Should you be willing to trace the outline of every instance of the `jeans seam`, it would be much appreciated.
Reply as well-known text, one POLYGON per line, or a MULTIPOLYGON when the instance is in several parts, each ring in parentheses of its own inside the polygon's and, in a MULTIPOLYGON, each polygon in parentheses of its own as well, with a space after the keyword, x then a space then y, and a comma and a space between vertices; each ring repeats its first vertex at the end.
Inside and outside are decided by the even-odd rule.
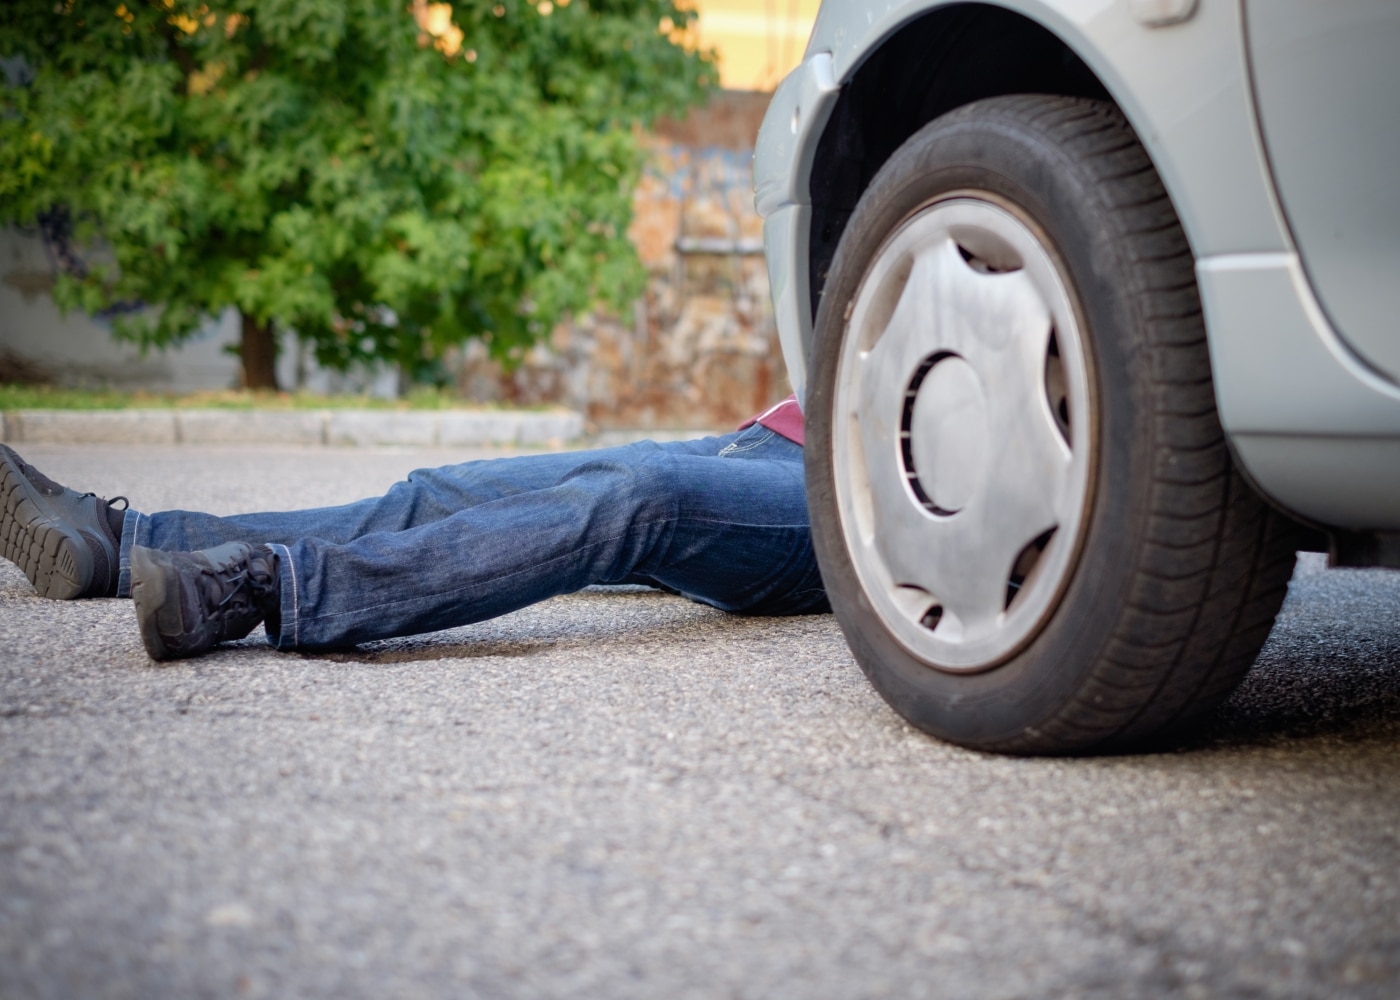
POLYGON ((765 433, 749 443, 743 443, 739 440, 732 441, 719 451, 716 456, 721 458, 728 457, 737 453, 749 451, 758 448, 772 439, 775 433, 770 429, 765 428, 765 433))
POLYGON ((122 532, 118 542, 118 597, 130 597, 130 551, 132 546, 137 544, 136 537, 145 515, 128 508, 123 518, 122 532))
MULTIPOLYGON (((292 648, 299 646, 299 627, 300 623, 299 602, 299 593, 294 561, 287 546, 280 544, 273 544, 268 546, 282 558, 286 560, 287 576, 291 586, 292 620, 292 648)), ((284 647, 281 632, 287 628, 286 616, 279 608, 279 616, 281 620, 279 634, 273 645, 280 649, 284 647)))

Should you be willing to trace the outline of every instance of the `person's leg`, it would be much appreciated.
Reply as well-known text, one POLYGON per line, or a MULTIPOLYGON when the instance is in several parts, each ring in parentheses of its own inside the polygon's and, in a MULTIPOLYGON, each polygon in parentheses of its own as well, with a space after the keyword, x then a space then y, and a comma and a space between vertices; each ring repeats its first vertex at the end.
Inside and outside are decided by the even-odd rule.
POLYGON ((436 630, 482 620, 591 584, 648 579, 724 610, 773 615, 827 610, 810 540, 799 448, 759 427, 728 441, 726 458, 650 443, 592 453, 549 487, 505 495, 405 531, 369 533, 342 544, 312 537, 270 546, 278 558, 280 614, 269 624, 272 643, 283 649, 327 647, 436 630))
MULTIPOLYGON (((196 511, 172 510, 146 514, 129 511, 120 534, 118 596, 130 596, 130 553, 133 545, 169 551, 203 550, 231 542, 289 545, 311 537, 338 545, 366 535, 407 530, 453 515, 464 509, 555 484, 576 467, 616 451, 623 462, 630 446, 624 448, 517 456, 415 470, 382 495, 337 506, 222 516, 196 511)), ((681 453, 716 454, 736 435, 670 443, 665 448, 681 453)))
POLYGON ((761 426, 722 438, 714 456, 732 463, 750 461, 764 465, 753 472, 689 460, 703 456, 691 451, 682 463, 677 481, 678 529, 663 557, 643 564, 626 580, 648 582, 727 611, 746 614, 781 615, 820 613, 830 611, 812 545, 806 500, 802 447, 761 426))

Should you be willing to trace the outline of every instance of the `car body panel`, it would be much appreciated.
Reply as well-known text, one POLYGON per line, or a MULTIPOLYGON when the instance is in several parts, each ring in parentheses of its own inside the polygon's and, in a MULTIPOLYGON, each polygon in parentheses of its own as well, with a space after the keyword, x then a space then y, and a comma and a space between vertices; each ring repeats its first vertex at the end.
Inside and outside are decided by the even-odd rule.
POLYGON ((806 380, 806 337, 812 329, 807 283, 805 279, 808 241, 812 212, 810 206, 790 203, 773 212, 764 221, 765 254, 770 275, 770 288, 779 340, 790 382, 800 402, 804 397, 806 380))
POLYGON ((1220 417, 1242 465, 1257 485, 1278 503, 1300 515, 1323 524, 1351 529, 1400 530, 1400 389, 1362 363, 1332 331, 1315 300, 1296 254, 1223 255, 1198 261, 1197 274, 1206 316, 1220 417))
MULTIPOLYGON (((1197 260, 1221 419, 1244 468, 1262 492, 1299 516, 1349 528, 1400 528, 1400 490, 1371 465, 1400 439, 1400 389, 1388 377, 1390 352, 1400 353, 1394 324, 1355 346, 1336 333, 1310 285, 1274 189, 1257 121, 1246 52, 1243 0, 1203 0, 1171 26, 1151 27, 1134 14, 1143 8, 1129 0, 1006 0, 995 6, 1022 14, 1051 31, 1084 61, 1123 109, 1163 178, 1197 260), (1283 441, 1331 442, 1335 446, 1283 448, 1283 441), (1347 484, 1352 479, 1358 486, 1328 490, 1319 484, 1347 484)), ((841 88, 884 41, 913 20, 950 4, 919 0, 885 0, 873 3, 824 3, 803 64, 777 89, 754 154, 757 205, 766 218, 765 241, 780 337, 792 384, 802 397, 813 328, 808 268, 811 221, 808 184, 818 143, 841 88)))
POLYGON ((807 58, 777 89, 760 129, 754 167, 755 205, 764 219, 765 252, 779 338, 790 379, 800 399, 805 388, 805 340, 813 328, 806 264, 811 220, 810 197, 807 184, 815 151, 838 92, 829 53, 818 53, 807 58))
POLYGON ((816 148, 839 90, 834 74, 833 62, 829 53, 819 52, 810 56, 782 82, 772 98, 757 138, 754 169, 755 203, 760 215, 767 217, 784 206, 795 204, 811 204, 808 183, 816 148))
MULTIPOLYGON (((1266 181, 1263 154, 1257 142, 1248 83, 1241 56, 1244 46, 1238 9, 1219 0, 1203 3, 1190 20, 1169 27, 1151 28, 1134 17, 1127 0, 1070 0, 1060 3, 1016 0, 995 5, 1024 15, 1052 30, 1084 59, 1118 101, 1139 134, 1178 204, 1188 206, 1182 221, 1196 254, 1284 251, 1292 245, 1266 181)), ((787 204, 811 204, 807 184, 815 150, 839 88, 880 43, 912 19, 953 4, 926 0, 888 0, 866 4, 823 4, 803 64, 779 85, 759 135, 755 153, 756 205, 765 218, 787 204)), ((788 334, 783 342, 805 342, 811 331, 811 315, 779 316, 779 323, 798 321, 802 332, 788 334)), ((768 248, 796 264, 805 259, 805 247, 774 248, 774 233, 765 237, 768 248)), ((796 388, 805 384, 800 360, 785 353, 796 388)))
MULTIPOLYGON (((1248 81, 1241 56, 1244 44, 1238 8, 1221 0, 1202 2, 1189 20, 1167 27, 1151 27, 1135 17, 1129 0, 1007 0, 994 5, 1023 15, 1050 30, 1081 57, 1119 103, 1158 166, 1169 192, 1190 191, 1190 197, 1179 199, 1192 207, 1182 221, 1197 254, 1286 249, 1287 233, 1265 184, 1262 154, 1255 141, 1248 81)), ((844 82, 866 56, 900 26, 928 12, 958 4, 925 0, 885 0, 873 3, 823 4, 808 47, 808 57, 829 51, 836 80, 844 82)))
POLYGON ((1282 209, 1296 241, 1305 270, 1325 313, 1353 350, 1392 379, 1400 378, 1400 258, 1400 186, 1394 182, 1400 151, 1400 5, 1393 0, 1249 0, 1246 6, 1250 61, 1260 126, 1282 209))

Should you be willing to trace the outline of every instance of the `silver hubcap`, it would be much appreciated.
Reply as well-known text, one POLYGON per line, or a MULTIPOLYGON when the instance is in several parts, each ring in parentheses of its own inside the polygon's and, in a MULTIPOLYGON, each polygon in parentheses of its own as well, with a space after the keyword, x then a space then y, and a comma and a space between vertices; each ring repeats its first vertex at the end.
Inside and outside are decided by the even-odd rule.
POLYGON ((848 548, 865 592, 883 623, 909 652, 933 668, 956 672, 983 671, 1007 659, 1034 637, 1055 607, 1076 559, 1091 474, 1089 381, 1078 321, 1060 270, 1029 224, 1008 207, 971 193, 931 203, 906 221, 879 250, 855 298, 838 368, 833 443, 838 505, 848 548))

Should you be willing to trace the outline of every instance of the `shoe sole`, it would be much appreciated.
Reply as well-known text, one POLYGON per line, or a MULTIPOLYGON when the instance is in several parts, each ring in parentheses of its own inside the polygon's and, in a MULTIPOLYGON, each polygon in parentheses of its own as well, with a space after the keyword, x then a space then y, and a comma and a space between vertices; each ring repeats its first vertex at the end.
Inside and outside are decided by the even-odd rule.
POLYGON ((168 648, 160 636, 158 618, 165 609, 169 599, 168 577, 163 568, 154 558, 155 550, 133 545, 130 556, 131 582, 131 598, 134 604, 140 633, 144 645, 151 658, 157 660, 167 660, 177 658, 177 654, 168 648))
POLYGON ((4 527, 0 541, 0 554, 19 567, 42 597, 58 600, 75 600, 90 583, 94 570, 92 555, 85 540, 75 532, 66 529, 42 513, 32 486, 7 453, 0 452, 0 526, 4 527))

